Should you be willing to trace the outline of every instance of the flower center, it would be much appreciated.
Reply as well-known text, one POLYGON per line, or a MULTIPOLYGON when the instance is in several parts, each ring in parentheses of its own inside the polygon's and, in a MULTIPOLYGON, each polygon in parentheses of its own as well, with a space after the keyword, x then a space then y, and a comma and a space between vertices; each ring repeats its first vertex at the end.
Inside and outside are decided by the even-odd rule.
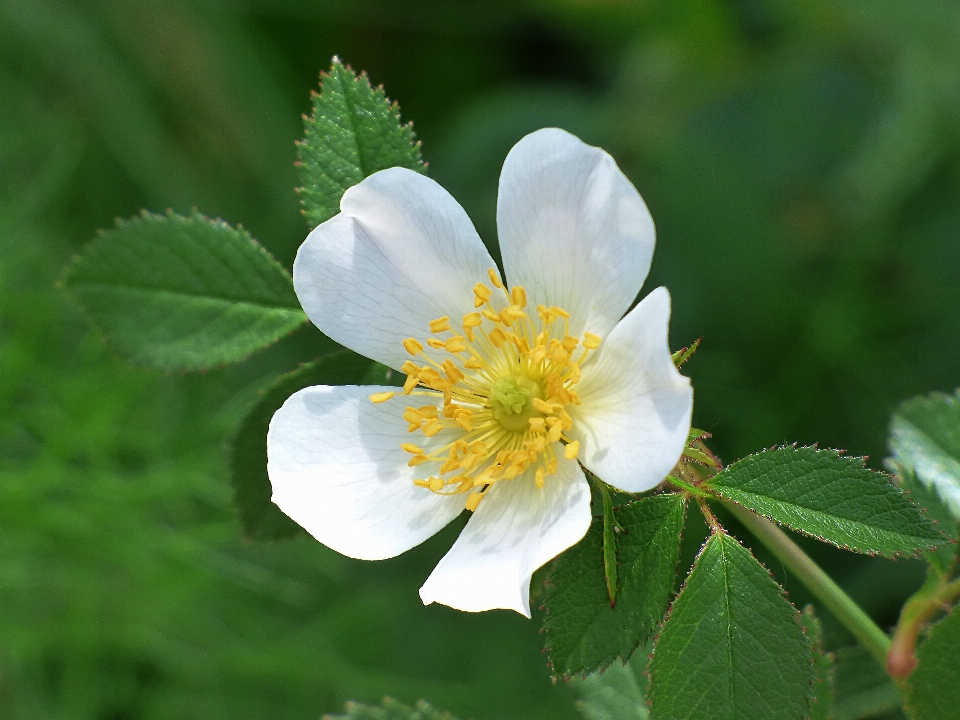
MULTIPOLYGON (((408 463, 412 467, 423 466, 427 477, 415 479, 413 483, 439 494, 469 493, 464 505, 474 511, 491 485, 513 479, 531 469, 534 483, 541 488, 558 467, 557 452, 572 460, 578 456, 579 444, 567 435, 574 422, 566 407, 581 403, 573 387, 579 381, 583 360, 600 345, 600 337, 585 332, 582 340, 569 335, 569 313, 558 307, 537 306, 535 317, 527 313, 526 291, 519 285, 507 291, 494 269, 488 271, 492 285, 503 293, 504 300, 494 301, 494 291, 482 282, 474 286, 475 311, 462 317, 462 335, 454 331, 447 316, 431 321, 425 344, 412 337, 402 342, 409 355, 427 361, 423 366, 409 359, 402 368, 407 375, 403 390, 405 395, 424 397, 424 405, 408 406, 403 415, 410 433, 419 432, 428 439, 445 432, 438 448, 427 451, 415 443, 402 443, 401 448, 412 456, 408 463)), ((396 393, 382 392, 369 397, 375 403, 389 401, 396 393)))
POLYGON ((502 379, 492 386, 489 398, 492 416, 504 430, 514 432, 524 432, 529 426, 529 419, 536 417, 543 417, 543 413, 534 408, 531 399, 543 399, 543 390, 540 384, 529 377, 510 377, 502 379))

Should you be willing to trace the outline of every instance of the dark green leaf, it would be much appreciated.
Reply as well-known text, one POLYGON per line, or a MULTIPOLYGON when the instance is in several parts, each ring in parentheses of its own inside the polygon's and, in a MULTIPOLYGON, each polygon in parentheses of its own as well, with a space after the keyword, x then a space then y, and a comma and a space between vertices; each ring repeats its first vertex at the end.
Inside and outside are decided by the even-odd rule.
POLYGON ((602 500, 603 510, 603 560, 606 585, 611 606, 615 605, 619 582, 618 577, 616 532, 620 529, 615 518, 613 505, 609 490, 601 480, 597 482, 602 500))
POLYGON ((765 568, 738 542, 722 532, 711 537, 704 546, 656 641, 650 667, 649 697, 653 717, 662 720, 705 718, 712 720, 803 720, 807 718, 812 674, 810 645, 798 621, 798 614, 765 568))
POLYGON ((604 670, 592 673, 582 679, 574 678, 570 684, 582 699, 577 702, 577 708, 586 720, 649 720, 649 711, 646 705, 645 695, 647 682, 643 671, 646 661, 646 655, 638 654, 633 660, 625 664, 614 663, 604 670))
POLYGON ((833 715, 833 720, 856 720, 883 715, 902 707, 902 698, 897 688, 884 669, 871 654, 860 646, 851 646, 838 649, 835 654, 835 701, 833 715))
MULTIPOLYGON (((927 511, 928 515, 937 522, 937 527, 951 539, 956 540, 958 536, 958 524, 947 505, 941 501, 935 488, 926 485, 918 479, 912 469, 902 466, 897 460, 890 458, 887 462, 889 468, 896 474, 900 487, 909 492, 912 500, 927 511)), ((960 549, 957 542, 940 545, 934 550, 923 555, 933 565, 942 576, 948 574, 960 549)))
POLYGON ((646 498, 614 509, 615 520, 624 530, 618 537, 619 585, 616 605, 611 609, 604 571, 603 550, 603 519, 595 519, 587 535, 582 541, 559 557, 555 563, 546 597, 545 643, 555 677, 565 677, 605 667, 618 657, 626 661, 641 643, 645 643, 660 621, 673 592, 686 503, 681 496, 670 494, 646 498))
POLYGON ((902 404, 892 419, 889 443, 895 458, 901 465, 912 470, 924 485, 935 490, 939 497, 950 509, 954 518, 960 521, 960 389, 953 395, 937 393, 910 399, 902 404))
POLYGON ((833 703, 833 657, 824 650, 821 624, 814 614, 813 607, 809 605, 804 608, 802 619, 805 632, 812 645, 814 678, 810 720, 829 720, 832 716, 831 712, 833 703))
POLYGON ((195 214, 189 216, 145 214, 119 223, 116 228, 103 232, 67 270, 62 285, 77 299, 110 342, 133 361, 169 370, 201 369, 239 360, 288 333, 306 320, 295 295, 289 274, 244 230, 195 214))
POLYGON ((242 422, 233 441, 230 458, 231 476, 235 500, 244 533, 252 539, 276 539, 292 537, 303 530, 271 502, 272 490, 266 471, 267 463, 266 438, 270 421, 278 408, 295 392, 305 387, 316 385, 360 384, 366 373, 370 373, 371 361, 348 350, 340 350, 285 375, 263 392, 258 402, 242 422))
POLYGON ((954 608, 953 612, 932 627, 928 638, 917 649, 917 666, 909 678, 907 706, 913 720, 960 720, 960 608, 954 608))
POLYGON ((312 229, 338 213, 340 200, 346 190, 377 171, 396 166, 423 172, 424 166, 411 124, 401 124, 398 106, 387 99, 382 88, 372 88, 365 73, 357 74, 334 57, 329 74, 321 74, 321 93, 313 93, 313 115, 305 120, 305 139, 299 143, 299 166, 302 185, 298 190, 304 213, 312 229))
POLYGON ((708 482, 708 486, 724 498, 737 503, 790 528, 843 548, 859 552, 892 556, 928 550, 947 541, 943 535, 899 489, 889 482, 886 475, 866 468, 861 458, 841 456, 837 451, 803 447, 784 447, 762 452, 735 462, 708 482))
POLYGON ((391 698, 385 698, 380 706, 374 706, 350 702, 345 706, 346 713, 342 715, 325 715, 322 720, 457 720, 453 715, 436 710, 423 700, 418 702, 416 708, 411 708, 391 698))

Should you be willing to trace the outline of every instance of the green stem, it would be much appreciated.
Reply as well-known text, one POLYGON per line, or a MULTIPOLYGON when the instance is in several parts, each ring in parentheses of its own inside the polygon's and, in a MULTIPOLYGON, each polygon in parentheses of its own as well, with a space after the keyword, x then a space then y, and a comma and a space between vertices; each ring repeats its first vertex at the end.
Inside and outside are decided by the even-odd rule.
POLYGON ((750 511, 732 503, 725 503, 728 508, 778 559, 782 561, 879 662, 885 668, 891 640, 874 622, 806 553, 772 522, 750 511))

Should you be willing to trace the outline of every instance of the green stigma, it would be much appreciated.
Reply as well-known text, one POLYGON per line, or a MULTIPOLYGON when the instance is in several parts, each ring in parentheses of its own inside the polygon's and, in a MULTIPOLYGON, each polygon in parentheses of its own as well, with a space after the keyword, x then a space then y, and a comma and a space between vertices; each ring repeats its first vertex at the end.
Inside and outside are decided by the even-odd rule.
POLYGON ((514 377, 510 376, 501 380, 492 387, 489 395, 493 418, 506 430, 516 432, 524 432, 529 426, 529 419, 533 417, 541 417, 542 413, 533 408, 532 399, 543 397, 543 391, 539 383, 527 377, 514 377))

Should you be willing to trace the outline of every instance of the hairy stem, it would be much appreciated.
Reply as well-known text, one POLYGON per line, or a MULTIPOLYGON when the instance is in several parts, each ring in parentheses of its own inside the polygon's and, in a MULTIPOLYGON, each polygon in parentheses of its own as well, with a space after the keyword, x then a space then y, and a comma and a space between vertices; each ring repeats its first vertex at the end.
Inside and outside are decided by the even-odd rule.
POLYGON ((891 640, 874 622, 806 553, 772 522, 752 512, 732 503, 725 503, 729 510, 780 560, 800 579, 803 583, 885 668, 891 640))

